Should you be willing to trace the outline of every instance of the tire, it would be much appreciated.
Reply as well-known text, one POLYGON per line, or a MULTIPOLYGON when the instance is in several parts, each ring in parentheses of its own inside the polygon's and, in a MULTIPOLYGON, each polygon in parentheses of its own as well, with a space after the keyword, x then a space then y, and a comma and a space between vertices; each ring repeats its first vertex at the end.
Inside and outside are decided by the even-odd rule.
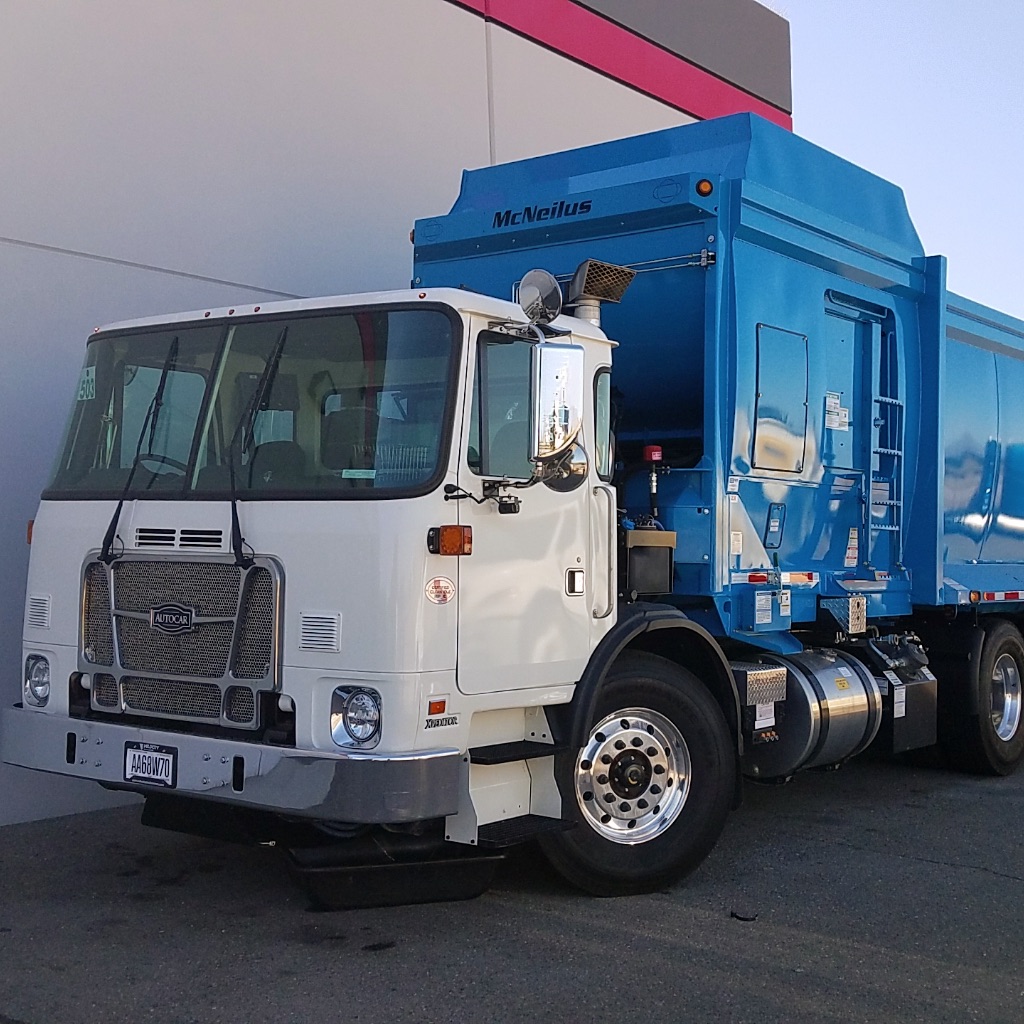
POLYGON ((1018 629, 1008 621, 998 621, 988 629, 982 646, 977 675, 972 677, 968 685, 973 687, 978 714, 962 714, 953 722, 943 745, 948 757, 957 768, 978 773, 1003 776, 1014 773, 1024 757, 1024 642, 1018 629))
POLYGON ((736 749, 721 709, 710 693, 692 673, 660 657, 643 653, 622 656, 603 681, 583 748, 556 757, 555 773, 563 800, 563 816, 577 827, 540 837, 541 847, 554 868, 573 885, 596 896, 630 895, 656 890, 689 874, 705 859, 721 834, 736 792, 736 749))

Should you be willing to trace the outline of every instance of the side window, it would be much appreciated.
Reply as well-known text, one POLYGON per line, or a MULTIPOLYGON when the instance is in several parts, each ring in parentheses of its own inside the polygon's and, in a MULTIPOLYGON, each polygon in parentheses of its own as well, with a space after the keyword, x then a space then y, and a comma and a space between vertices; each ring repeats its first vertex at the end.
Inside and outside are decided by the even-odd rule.
POLYGON ((520 340, 510 340, 506 336, 483 334, 479 343, 473 391, 470 438, 467 460, 471 471, 479 475, 522 479, 529 478, 533 472, 533 464, 528 460, 529 435, 531 344, 520 340))
POLYGON ((611 374, 609 369, 598 370, 595 380, 595 413, 594 452, 595 466, 600 479, 609 482, 613 474, 614 460, 611 429, 611 374))

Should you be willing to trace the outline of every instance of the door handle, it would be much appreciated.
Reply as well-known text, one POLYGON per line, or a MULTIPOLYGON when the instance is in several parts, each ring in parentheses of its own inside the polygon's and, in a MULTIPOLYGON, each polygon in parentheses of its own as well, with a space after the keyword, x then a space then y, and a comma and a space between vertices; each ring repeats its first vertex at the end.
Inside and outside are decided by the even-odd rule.
POLYGON ((598 620, 606 618, 611 614, 615 606, 616 593, 615 560, 617 541, 616 495, 613 489, 606 485, 598 485, 593 488, 594 497, 602 493, 608 501, 607 545, 607 586, 606 590, 607 606, 604 611, 600 612, 595 608, 593 612, 593 617, 598 620))

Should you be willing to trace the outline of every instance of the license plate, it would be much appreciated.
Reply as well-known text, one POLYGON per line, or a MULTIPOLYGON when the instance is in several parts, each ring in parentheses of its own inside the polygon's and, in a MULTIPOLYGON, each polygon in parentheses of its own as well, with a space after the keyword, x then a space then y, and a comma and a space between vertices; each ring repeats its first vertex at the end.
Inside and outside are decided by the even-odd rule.
POLYGON ((143 743, 125 743, 125 756, 124 779, 128 782, 144 782, 168 788, 174 788, 176 783, 176 764, 177 748, 143 743))

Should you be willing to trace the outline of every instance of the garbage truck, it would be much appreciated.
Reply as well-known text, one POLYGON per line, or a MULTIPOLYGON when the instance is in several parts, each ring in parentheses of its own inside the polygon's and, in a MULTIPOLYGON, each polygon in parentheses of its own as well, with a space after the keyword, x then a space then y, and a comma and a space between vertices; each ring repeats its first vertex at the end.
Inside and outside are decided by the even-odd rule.
POLYGON ((450 213, 416 221, 411 289, 235 306, 116 323, 91 334, 58 463, 34 518, 24 622, 22 700, 3 711, 0 750, 6 762, 145 796, 144 822, 189 832, 285 844, 302 877, 326 880, 348 870, 344 902, 426 899, 482 886, 501 851, 535 838, 557 871, 577 887, 600 896, 644 892, 686 876, 712 851, 746 780, 786 781, 802 770, 834 768, 869 749, 892 755, 936 746, 960 769, 1006 776, 1021 763, 1024 576, 1024 323, 948 292, 945 258, 925 254, 898 187, 754 115, 738 115, 468 172, 450 213))

